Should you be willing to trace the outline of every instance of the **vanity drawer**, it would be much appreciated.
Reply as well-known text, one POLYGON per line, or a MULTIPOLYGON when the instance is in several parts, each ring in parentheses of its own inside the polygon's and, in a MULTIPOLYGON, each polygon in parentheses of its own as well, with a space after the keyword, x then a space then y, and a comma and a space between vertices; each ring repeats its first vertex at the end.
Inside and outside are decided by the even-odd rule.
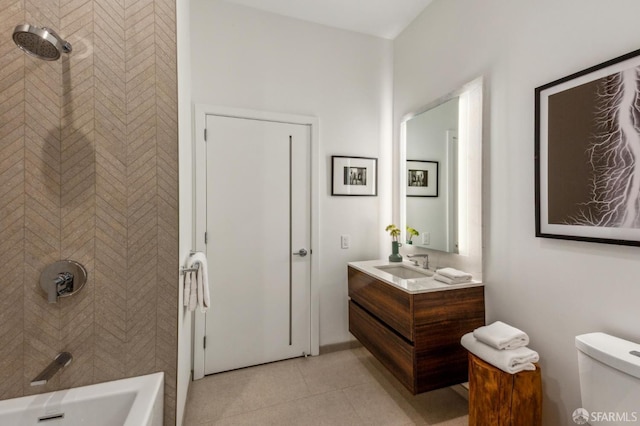
POLYGON ((414 341, 413 328, 413 312, 411 295, 386 283, 380 281, 349 266, 348 271, 348 292, 350 298, 397 332, 410 341, 414 341))
POLYGON ((349 301, 349 331, 406 387, 415 395, 414 352, 413 346, 401 338, 382 323, 352 301, 349 301))
POLYGON ((415 332, 416 340, 415 344, 417 376, 417 392, 423 392, 467 381, 467 351, 460 343, 461 336, 484 324, 483 319, 479 318, 460 319, 454 320, 444 320, 417 327, 415 332))
POLYGON ((465 288, 427 293, 416 294, 414 299, 415 319, 415 323, 416 327, 428 324, 439 323, 446 321, 455 321, 476 320, 480 319, 482 323, 476 327, 484 325, 485 308, 484 305, 484 287, 473 287, 469 288, 465 288))

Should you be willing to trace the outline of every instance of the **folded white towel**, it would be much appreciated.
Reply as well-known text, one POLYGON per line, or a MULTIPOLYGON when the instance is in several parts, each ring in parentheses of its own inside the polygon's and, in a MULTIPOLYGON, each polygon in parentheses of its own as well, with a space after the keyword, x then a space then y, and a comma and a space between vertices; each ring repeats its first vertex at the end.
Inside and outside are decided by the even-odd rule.
POLYGON ((490 325, 477 328, 473 333, 473 336, 478 340, 494 348, 502 350, 507 349, 507 350, 514 349, 525 346, 529 344, 529 336, 523 331, 500 321, 496 321, 490 325))
POLYGON ((472 279, 472 275, 468 273, 452 268, 447 268, 437 269, 435 272, 445 277, 455 280, 463 279, 470 280, 472 279))
POLYGON ((536 369, 533 363, 538 361, 539 357, 538 353, 526 347, 522 347, 511 350, 499 350, 491 347, 477 340, 471 332, 464 335, 461 339, 462 346, 475 355, 492 365, 508 373, 515 374, 522 371, 532 371, 536 369))
POLYGON ((207 260, 205 254, 201 252, 196 252, 191 258, 191 267, 198 268, 196 272, 197 292, 197 303, 200 307, 202 313, 206 312, 210 305, 209 284, 207 270, 207 260))
POLYGON ((447 284, 459 284, 468 282, 472 281, 470 277, 463 277, 455 279, 450 278, 442 275, 438 273, 434 274, 434 279, 447 284))
POLYGON ((191 286, 191 272, 184 272, 183 275, 184 282, 183 287, 183 305, 188 308, 190 298, 191 286))

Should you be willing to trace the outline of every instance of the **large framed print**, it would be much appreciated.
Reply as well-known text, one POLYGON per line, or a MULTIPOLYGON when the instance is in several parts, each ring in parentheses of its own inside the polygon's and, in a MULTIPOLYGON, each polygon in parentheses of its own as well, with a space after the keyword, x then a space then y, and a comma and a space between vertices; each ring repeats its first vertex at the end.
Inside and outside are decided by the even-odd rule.
POLYGON ((436 161, 414 160, 407 160, 406 164, 407 178, 406 197, 439 197, 439 163, 436 161))
POLYGON ((332 195, 359 196, 377 196, 377 158, 332 156, 332 195))
POLYGON ((535 164, 536 236, 541 237, 640 246, 640 49, 625 55, 555 81, 535 89, 535 164))

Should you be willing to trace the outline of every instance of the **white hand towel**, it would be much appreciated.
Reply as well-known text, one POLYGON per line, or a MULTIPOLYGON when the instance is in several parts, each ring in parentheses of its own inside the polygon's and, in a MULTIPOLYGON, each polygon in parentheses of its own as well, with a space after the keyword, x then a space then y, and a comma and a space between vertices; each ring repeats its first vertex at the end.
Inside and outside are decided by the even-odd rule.
POLYGON ((538 361, 539 357, 538 353, 526 347, 522 347, 511 350, 499 350, 491 347, 477 340, 471 332, 464 335, 461 339, 462 346, 475 355, 498 368, 508 373, 515 374, 522 371, 532 371, 536 369, 533 363, 538 361))
POLYGON ((467 281, 472 279, 472 275, 468 273, 452 268, 443 268, 436 271, 436 272, 441 275, 448 278, 455 280, 465 279, 467 281))
POLYGON ((434 279, 441 282, 448 284, 459 284, 469 282, 471 281, 471 279, 467 277, 463 277, 455 279, 450 278, 442 275, 438 273, 434 274, 434 279))
POLYGON ((500 321, 496 321, 490 325, 477 328, 473 333, 473 336, 478 340, 494 348, 502 350, 508 349, 506 350, 514 349, 525 346, 529 344, 529 336, 524 332, 514 327, 500 321))
POLYGON ((189 311, 193 311, 196 309, 197 303, 197 280, 194 272, 188 272, 189 275, 190 273, 190 280, 191 284, 190 289, 190 296, 189 300, 188 309, 189 311))
POLYGON ((196 275, 197 287, 197 302, 202 313, 206 312, 210 305, 210 301, 209 286, 207 268, 207 259, 203 252, 196 252, 191 258, 192 267, 197 267, 196 275))
POLYGON ((191 273, 187 271, 186 270, 183 274, 184 283, 183 288, 183 304, 186 308, 189 304, 191 288, 191 273))

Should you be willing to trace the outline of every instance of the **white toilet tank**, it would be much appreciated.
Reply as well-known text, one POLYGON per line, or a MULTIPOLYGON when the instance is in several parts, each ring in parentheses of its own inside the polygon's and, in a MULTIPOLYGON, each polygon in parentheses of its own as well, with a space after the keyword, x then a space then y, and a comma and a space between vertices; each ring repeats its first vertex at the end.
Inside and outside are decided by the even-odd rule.
POLYGON ((582 404, 582 408, 588 412, 588 421, 590 425, 625 425, 640 424, 640 344, 621 339, 604 333, 590 333, 577 336, 575 341, 578 352, 578 359, 582 404))

